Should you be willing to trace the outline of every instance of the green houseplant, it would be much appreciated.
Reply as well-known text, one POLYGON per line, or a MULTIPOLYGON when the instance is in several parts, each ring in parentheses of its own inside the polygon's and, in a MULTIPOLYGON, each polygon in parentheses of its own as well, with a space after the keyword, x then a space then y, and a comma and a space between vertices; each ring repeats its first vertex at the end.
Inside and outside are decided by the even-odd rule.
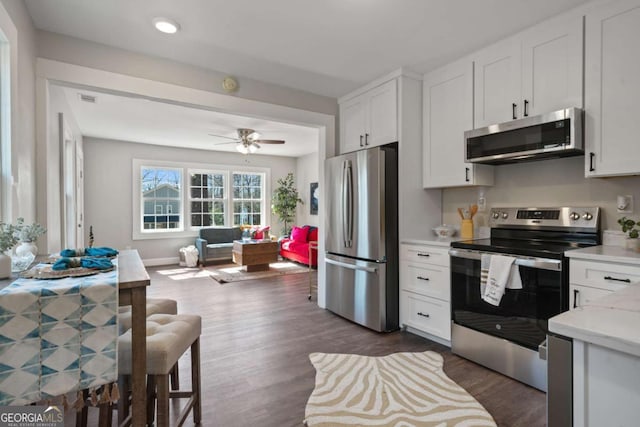
POLYGON ((287 236, 290 232, 292 224, 295 218, 296 208, 298 204, 302 204, 304 203, 300 197, 298 191, 295 186, 293 173, 289 172, 286 177, 278 179, 278 186, 273 193, 272 202, 272 212, 278 216, 280 222, 284 224, 283 234, 287 236))

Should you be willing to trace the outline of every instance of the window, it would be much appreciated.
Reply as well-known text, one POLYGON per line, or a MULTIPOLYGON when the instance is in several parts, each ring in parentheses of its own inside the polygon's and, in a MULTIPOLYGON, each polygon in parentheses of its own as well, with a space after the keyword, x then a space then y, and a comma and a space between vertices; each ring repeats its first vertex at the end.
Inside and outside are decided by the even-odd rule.
POLYGON ((182 197, 182 170, 173 168, 162 168, 146 167, 142 166, 141 171, 141 188, 143 208, 142 222, 144 231, 178 230, 182 229, 182 217, 181 213, 182 197))
POLYGON ((154 239, 161 239, 169 237, 190 238, 196 235, 201 227, 218 227, 244 225, 265 225, 270 223, 270 213, 267 208, 270 204, 269 169, 253 167, 188 163, 158 160, 133 159, 133 225, 132 236, 133 240, 154 239))
POLYGON ((245 224, 256 225, 261 225, 263 216, 264 206, 263 190, 264 174, 258 173, 247 173, 233 172, 233 225, 236 226, 245 224))
POLYGON ((221 226, 225 226, 226 198, 226 194, 225 187, 227 174, 224 172, 190 172, 190 193, 191 227, 221 226))

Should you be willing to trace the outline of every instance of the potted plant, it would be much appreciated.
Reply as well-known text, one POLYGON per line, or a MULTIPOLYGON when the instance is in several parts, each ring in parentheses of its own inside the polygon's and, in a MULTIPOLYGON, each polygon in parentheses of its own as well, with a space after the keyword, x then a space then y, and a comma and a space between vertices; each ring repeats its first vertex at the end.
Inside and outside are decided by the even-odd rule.
POLYGON ((274 191, 272 199, 272 212, 278 216, 280 222, 284 223, 283 235, 288 235, 290 232, 292 224, 295 218, 296 208, 298 204, 302 204, 304 203, 300 197, 298 191, 295 187, 293 173, 289 172, 286 177, 278 179, 277 183, 279 186, 274 191))
POLYGON ((623 217, 618 220, 618 223, 621 227, 622 231, 628 235, 627 244, 626 243, 627 249, 635 250, 636 251, 640 251, 640 223, 626 217, 623 217))
POLYGON ((29 253, 33 254, 34 258, 37 254, 38 250, 35 242, 38 237, 46 233, 46 229, 36 222, 29 225, 24 225, 24 218, 17 218, 17 226, 15 226, 14 236, 20 241, 20 245, 15 250, 17 256, 22 257, 29 253))

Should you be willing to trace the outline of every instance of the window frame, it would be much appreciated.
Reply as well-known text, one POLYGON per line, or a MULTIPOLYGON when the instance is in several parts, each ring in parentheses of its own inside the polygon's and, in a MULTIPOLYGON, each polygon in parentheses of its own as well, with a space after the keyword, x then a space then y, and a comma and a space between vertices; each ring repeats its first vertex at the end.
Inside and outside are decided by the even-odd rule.
POLYGON ((209 199, 213 204, 218 200, 222 200, 225 206, 224 221, 223 227, 227 227, 230 222, 229 210, 230 180, 230 173, 229 169, 226 170, 222 168, 214 169, 208 168, 204 169, 200 168, 188 168, 186 174, 189 180, 189 193, 187 199, 187 206, 189 213, 189 224, 188 228, 192 230, 200 230, 201 228, 216 227, 215 225, 207 226, 194 226, 191 221, 193 213, 191 209, 191 201, 198 201, 202 202, 209 199), (208 199, 200 198, 192 198, 191 193, 191 184, 190 182, 191 174, 208 174, 212 175, 219 174, 224 176, 223 192, 225 196, 221 199, 212 198, 208 199))
POLYGON ((228 174, 225 186, 227 197, 227 210, 225 214, 225 227, 230 227, 233 220, 232 173, 246 173, 263 174, 263 185, 262 214, 261 219, 264 226, 271 223, 271 174, 271 169, 267 167, 258 167, 227 164, 211 164, 141 159, 134 158, 132 162, 132 240, 163 239, 197 237, 201 226, 191 226, 190 183, 190 173, 195 170, 202 173, 223 172, 228 174), (142 215, 144 202, 141 190, 141 167, 178 169, 182 170, 182 187, 180 202, 182 209, 182 230, 170 229, 141 231, 144 226, 142 215))
MULTIPOLYGON (((155 202, 152 216, 165 216, 169 216, 165 211, 165 206, 168 206, 172 201, 177 200, 180 206, 184 207, 184 168, 161 165, 150 165, 145 163, 140 165, 139 172, 144 168, 151 169, 158 169, 173 170, 177 172, 180 179, 180 194, 178 198, 160 197, 154 197, 155 202), (158 214, 158 208, 160 208, 160 214, 158 214), (156 202, 160 200, 159 204, 156 202)), ((185 213, 183 208, 180 214, 177 228, 166 227, 168 228, 158 228, 144 229, 146 215, 144 208, 145 200, 142 189, 142 175, 138 181, 138 190, 140 193, 140 205, 141 213, 140 217, 141 223, 140 233, 144 234, 163 233, 177 233, 185 230, 185 213)))
MULTIPOLYGON (((239 174, 244 175, 260 175, 261 179, 261 188, 262 196, 264 196, 260 198, 260 208, 261 224, 249 224, 255 226, 262 226, 266 225, 265 219, 266 201, 267 194, 265 189, 266 185, 266 174, 262 172, 250 171, 242 170, 242 171, 234 169, 230 174, 230 208, 231 212, 230 225, 235 227, 234 220, 235 212, 233 211, 234 203, 237 199, 233 198, 233 191, 234 187, 233 182, 233 175, 239 174)), ((238 199, 245 201, 253 202, 256 199, 238 199)), ((238 226, 245 225, 243 224, 239 224, 238 226)))

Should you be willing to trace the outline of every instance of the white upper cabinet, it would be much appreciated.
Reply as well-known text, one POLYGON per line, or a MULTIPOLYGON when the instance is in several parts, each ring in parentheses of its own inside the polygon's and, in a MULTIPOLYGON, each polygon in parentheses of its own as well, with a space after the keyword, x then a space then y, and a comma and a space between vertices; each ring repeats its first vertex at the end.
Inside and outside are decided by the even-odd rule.
POLYGON ((517 111, 519 107, 521 94, 520 90, 521 74, 521 52, 520 43, 515 39, 511 38, 482 50, 472 57, 475 65, 475 101, 474 106, 475 120, 472 127, 478 128, 512 120, 518 118, 517 111))
POLYGON ((525 32, 522 37, 522 115, 536 115, 550 112, 570 107, 583 107, 583 17, 579 15, 545 22, 525 32))
POLYGON ((588 13, 586 19, 585 104, 586 118, 585 116, 585 176, 592 177, 640 174, 640 90, 640 0, 623 0, 604 5, 588 13))
POLYGON ((370 90, 340 103, 340 152, 344 153, 394 142, 398 140, 398 111, 397 80, 393 79, 370 90))
POLYGON ((473 56, 475 67, 475 114, 474 127, 484 127, 489 125, 570 107, 582 107, 583 59, 583 17, 578 15, 553 19, 531 28, 518 35, 484 49, 473 56))
POLYGON ((428 188, 437 188, 474 185, 493 185, 493 170, 491 166, 465 163, 465 150, 464 132, 473 127, 473 63, 467 58, 427 74, 423 78, 423 187, 428 188))

